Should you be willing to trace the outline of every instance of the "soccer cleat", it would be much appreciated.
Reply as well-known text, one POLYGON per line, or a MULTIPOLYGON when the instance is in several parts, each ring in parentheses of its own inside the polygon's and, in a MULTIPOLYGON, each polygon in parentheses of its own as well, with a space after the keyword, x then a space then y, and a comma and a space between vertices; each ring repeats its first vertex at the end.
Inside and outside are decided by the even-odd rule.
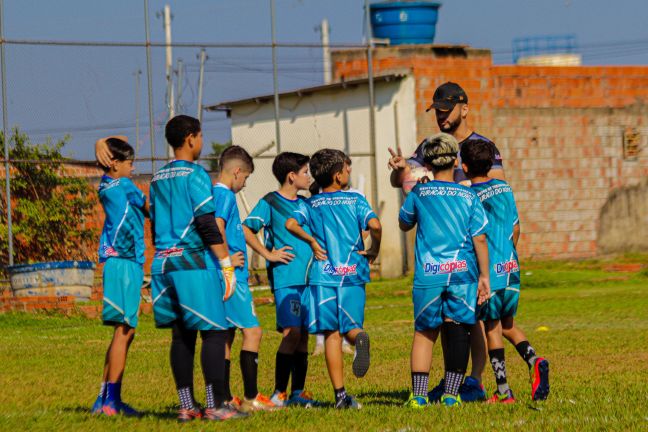
POLYGON ((277 389, 273 394, 270 399, 276 406, 281 407, 286 406, 288 401, 288 397, 286 392, 279 392, 277 389))
POLYGON ((239 410, 246 413, 257 411, 274 411, 283 407, 281 407, 276 405, 266 396, 259 393, 253 400, 244 399, 241 404, 239 410))
POLYGON ((177 421, 181 423, 186 423, 196 419, 200 419, 204 416, 201 410, 195 407, 191 409, 180 409, 178 412, 177 421))
POLYGON ((532 391, 532 401, 546 400, 549 394, 550 389, 549 380, 549 362, 544 358, 540 357, 536 359, 534 366, 530 371, 531 375, 532 391))
POLYGON ((355 354, 352 367, 353 372, 356 377, 364 377, 369 369, 370 363, 370 343, 368 334, 364 331, 357 334, 355 342, 355 354))
POLYGON ((316 344, 316 345, 311 355, 313 356, 317 356, 322 355, 325 351, 324 345, 322 344, 316 344))
POLYGON ((432 390, 428 392, 428 397, 429 403, 440 403, 442 397, 444 393, 445 384, 445 380, 442 378, 437 386, 432 389, 432 390))
POLYGON ((343 399, 342 399, 335 404, 335 409, 362 409, 362 405, 352 396, 348 395, 343 399))
POLYGON ((487 400, 487 403, 499 403, 510 404, 515 403, 515 399, 512 391, 513 390, 509 389, 502 394, 497 391, 494 392, 490 399, 487 400))
POLYGON ((408 400, 405 405, 407 408, 418 409, 422 409, 426 408, 429 404, 429 402, 428 397, 420 396, 415 396, 411 392, 408 400))
POLYGON ((241 399, 236 396, 233 396, 231 400, 224 402, 224 405, 232 409, 239 410, 242 404, 241 399))
POLYGON ((441 404, 447 407, 456 407, 461 405, 462 403, 461 397, 459 395, 455 396, 450 394, 444 394, 441 398, 441 404))
POLYGON ((224 421, 234 419, 239 419, 248 417, 248 414, 229 407, 224 405, 223 407, 219 408, 207 408, 204 410, 203 419, 211 421, 224 421))
POLYGON ((461 396, 461 401, 466 402, 485 401, 487 397, 485 390, 483 385, 479 383, 476 379, 470 376, 467 376, 464 381, 460 388, 459 392, 461 396))
POLYGON ((104 415, 109 416, 114 416, 118 414, 119 414, 118 405, 119 404, 115 401, 112 400, 108 401, 104 401, 104 403, 102 407, 102 411, 104 415))
POLYGON ((295 390, 291 395, 286 404, 286 406, 299 406, 307 408, 317 407, 321 404, 318 401, 314 400, 312 395, 310 392, 299 390, 295 390))
POLYGON ((98 396, 91 409, 91 413, 94 415, 97 415, 102 413, 102 411, 104 400, 102 396, 98 396))

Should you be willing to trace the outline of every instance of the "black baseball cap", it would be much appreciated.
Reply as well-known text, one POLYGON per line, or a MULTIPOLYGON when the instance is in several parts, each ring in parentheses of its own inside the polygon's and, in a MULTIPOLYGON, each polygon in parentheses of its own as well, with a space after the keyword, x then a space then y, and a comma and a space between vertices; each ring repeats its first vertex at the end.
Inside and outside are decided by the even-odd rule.
POLYGON ((462 87, 455 83, 451 82, 446 82, 436 89, 433 96, 433 102, 426 110, 426 112, 435 109, 446 111, 452 110, 457 103, 468 103, 468 98, 462 87))

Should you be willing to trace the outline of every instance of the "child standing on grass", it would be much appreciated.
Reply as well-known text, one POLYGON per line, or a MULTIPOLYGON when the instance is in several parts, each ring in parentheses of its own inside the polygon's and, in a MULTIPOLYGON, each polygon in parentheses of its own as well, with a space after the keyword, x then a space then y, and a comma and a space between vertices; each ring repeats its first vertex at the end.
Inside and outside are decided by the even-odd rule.
POLYGON ((488 248, 484 230, 488 222, 483 208, 476 194, 467 187, 454 183, 453 173, 457 163, 458 143, 450 134, 441 133, 428 139, 423 151, 425 163, 434 174, 434 180, 415 186, 407 197, 400 211, 399 220, 400 228, 407 232, 417 225, 415 249, 415 268, 413 290, 415 329, 411 355, 411 368, 412 390, 407 406, 411 408, 423 408, 428 405, 428 385, 433 346, 440 332, 444 334, 443 350, 445 367, 444 390, 441 403, 447 406, 460 405, 459 389, 466 371, 470 348, 470 330, 475 321, 476 306, 486 300, 489 290, 488 248))
POLYGON ((103 274, 103 308, 102 315, 103 323, 114 327, 113 337, 105 357, 103 378, 99 394, 92 408, 93 414, 136 416, 140 414, 121 399, 121 385, 129 348, 134 336, 137 325, 140 300, 140 292, 143 280, 144 246, 144 217, 148 217, 148 208, 145 195, 130 181, 133 171, 134 150, 126 141, 119 138, 112 137, 104 139, 104 144, 112 154, 112 158, 108 166, 102 166, 104 171, 99 188, 99 197, 106 216, 100 240, 99 255, 99 262, 104 263, 103 274))
POLYGON ((353 363, 353 372, 358 377, 362 377, 367 373, 370 362, 368 334, 363 330, 365 298, 365 285, 369 280, 369 264, 375 260, 379 252, 382 228, 377 217, 364 197, 358 193, 343 191, 349 185, 349 171, 346 161, 346 156, 341 150, 325 149, 315 152, 310 161, 310 173, 323 191, 301 203, 299 207, 286 222, 286 228, 293 234, 310 245, 316 260, 312 265, 309 274, 310 295, 309 318, 309 333, 325 333, 325 354, 328 371, 334 390, 336 408, 361 408, 360 404, 351 396, 347 394, 344 386, 342 336, 357 348, 353 363), (370 230, 371 244, 369 249, 365 250, 362 235, 364 230, 370 230), (303 228, 308 227, 312 235, 303 228))
POLYGON ((471 189, 476 192, 486 212, 489 222, 487 233, 490 267, 490 279, 491 293, 490 298, 480 311, 481 319, 485 321, 489 356, 495 377, 497 389, 489 400, 490 403, 514 403, 515 399, 512 390, 508 387, 504 350, 503 336, 512 343, 529 368, 532 387, 532 400, 546 400, 549 392, 549 364, 547 360, 538 356, 524 334, 514 323, 520 292, 520 271, 516 248, 520 233, 519 218, 512 190, 509 184, 504 181, 492 178, 487 174, 491 168, 494 150, 488 141, 474 140, 465 143, 461 150, 462 168, 472 184, 471 189))
MULTIPOLYGON (((280 185, 279 190, 269 193, 262 198, 243 222, 243 229, 247 243, 258 253, 266 259, 269 282, 275 298, 276 312, 276 328, 283 336, 276 355, 275 372, 275 389, 271 399, 276 406, 300 405, 308 407, 317 404, 309 393, 304 391, 308 364, 308 272, 313 259, 311 248, 306 242, 295 237, 286 230, 285 223, 306 199, 297 193, 308 189, 311 180, 308 169, 309 157, 298 153, 285 152, 278 155, 273 162, 272 171, 280 185), (262 228, 264 232, 265 245, 260 242, 256 235, 262 228), (292 386, 290 395, 287 394, 288 384, 292 374, 292 386)), ((306 228, 308 235, 310 230, 306 228)))

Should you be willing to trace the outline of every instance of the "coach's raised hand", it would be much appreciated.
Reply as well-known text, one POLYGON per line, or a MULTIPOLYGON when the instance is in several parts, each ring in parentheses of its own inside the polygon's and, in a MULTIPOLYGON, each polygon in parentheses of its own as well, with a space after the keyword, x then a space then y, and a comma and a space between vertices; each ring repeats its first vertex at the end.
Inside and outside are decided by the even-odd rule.
POLYGON ((400 147, 397 147, 396 153, 392 148, 387 148, 391 156, 388 162, 389 168, 395 170, 403 169, 407 167, 407 163, 406 159, 402 155, 402 151, 400 147))

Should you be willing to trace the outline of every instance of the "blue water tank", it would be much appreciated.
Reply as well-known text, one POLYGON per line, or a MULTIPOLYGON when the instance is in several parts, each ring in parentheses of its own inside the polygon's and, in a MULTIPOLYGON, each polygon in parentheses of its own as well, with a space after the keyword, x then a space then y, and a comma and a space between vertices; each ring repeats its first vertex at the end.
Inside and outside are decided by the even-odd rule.
POLYGON ((373 34, 373 38, 389 39, 391 45, 410 44, 429 44, 434 42, 438 13, 441 3, 429 1, 389 1, 381 3, 370 4, 370 15, 373 34))

